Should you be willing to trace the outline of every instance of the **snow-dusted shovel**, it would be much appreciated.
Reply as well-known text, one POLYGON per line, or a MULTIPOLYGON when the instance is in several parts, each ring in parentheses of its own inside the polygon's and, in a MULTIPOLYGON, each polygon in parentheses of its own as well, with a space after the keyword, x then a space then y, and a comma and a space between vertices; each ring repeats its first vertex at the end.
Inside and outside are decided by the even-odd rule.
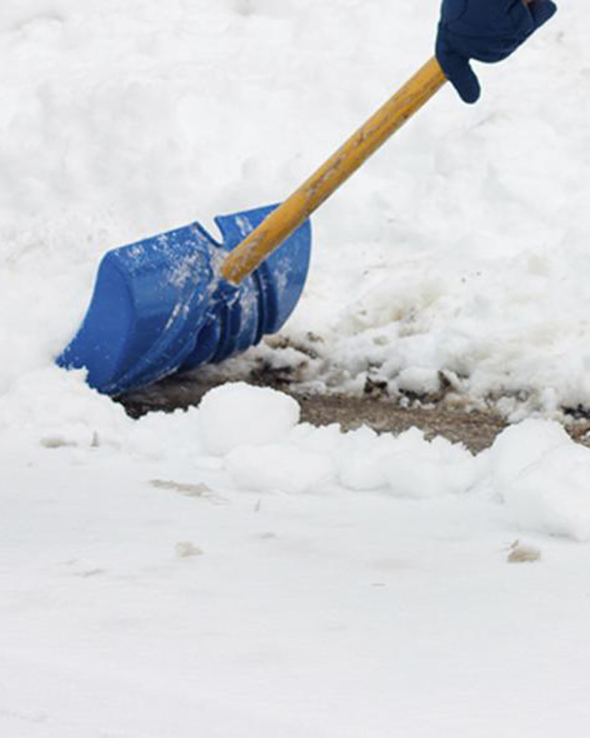
POLYGON ((87 368, 89 384, 102 392, 116 394, 148 384, 178 370, 190 369, 206 362, 218 362, 257 343, 266 334, 278 331, 292 312, 302 292, 308 270, 311 239, 309 216, 418 110, 439 90, 446 80, 438 61, 431 59, 333 155, 330 159, 282 204, 216 219, 224 241, 219 245, 198 223, 108 252, 101 263, 92 300, 80 330, 56 362, 65 368, 87 368))

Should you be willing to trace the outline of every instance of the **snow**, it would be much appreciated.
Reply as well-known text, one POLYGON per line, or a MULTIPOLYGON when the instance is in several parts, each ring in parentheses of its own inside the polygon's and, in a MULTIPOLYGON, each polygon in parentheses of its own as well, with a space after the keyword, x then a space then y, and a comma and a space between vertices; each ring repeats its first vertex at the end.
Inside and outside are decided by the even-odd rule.
POLYGON ((428 441, 415 429, 397 436, 360 429, 349 433, 297 423, 291 399, 271 390, 230 383, 207 394, 200 408, 133 421, 104 397, 83 405, 83 383, 78 383, 80 406, 60 415, 54 426, 26 426, 14 419, 0 451, 0 535, 3 540, 0 673, 0 727, 9 736, 192 736, 195 732, 226 738, 253 733, 262 736, 387 736, 393 727, 417 737, 440 735, 441 726, 457 735, 553 735, 560 727, 581 738, 590 725, 584 697, 589 655, 585 633, 590 614, 584 572, 590 561, 590 548, 567 543, 590 540, 590 450, 574 444, 556 421, 532 419, 506 430, 489 450, 476 455, 441 438, 428 441), (228 403, 242 416, 244 428, 263 426, 256 439, 237 431, 226 450, 209 445, 221 427, 229 422, 228 403))
POLYGON ((288 348, 267 344, 234 361, 237 373, 259 359, 298 367, 307 387, 360 393, 368 378, 385 383, 392 394, 437 395, 443 381, 472 403, 492 399, 515 423, 481 454, 413 429, 398 435, 302 424, 296 401, 273 390, 229 382, 207 394, 198 408, 131 420, 119 405, 87 388, 82 372, 63 372, 52 363, 83 317, 99 258, 106 249, 198 219, 210 228, 213 215, 273 202, 289 192, 430 55, 439 3, 284 0, 188 0, 77 3, 72 0, 3 0, 0 16, 0 59, 3 71, 0 117, 0 426, 0 735, 18 738, 242 737, 329 738, 553 736, 587 737, 590 727, 587 702, 590 536, 590 450, 571 441, 558 421, 561 407, 590 406, 589 265, 589 56, 582 5, 571 3, 508 64, 481 68, 485 97, 468 109, 446 88, 315 216, 313 261, 306 293, 283 332, 288 348))
POLYGON ((249 387, 243 383, 226 385, 210 391, 203 399, 200 405, 200 414, 205 448, 212 454, 224 455, 236 447, 248 444, 255 446, 269 443, 274 439, 281 440, 300 420, 300 409, 298 403, 290 397, 270 388, 258 387, 249 387))
MULTIPOLYGON (((3 62, 3 105, 0 114, 0 239, 3 244, 0 283, 0 331, 9 361, 0 368, 0 392, 26 371, 47 365, 74 333, 86 308, 98 260, 107 249, 199 219, 211 228, 212 216, 273 202, 289 193, 431 54, 438 3, 375 2, 369 10, 353 1, 278 3, 233 0, 157 3, 139 0, 122 9, 112 0, 81 5, 70 0, 5 0, 0 20, 0 58, 3 62)), ((387 383, 389 392, 436 393, 441 371, 457 392, 473 400, 500 398, 504 412, 522 418, 535 411, 552 414, 561 406, 590 405, 588 300, 585 279, 589 266, 588 157, 586 46, 581 8, 571 3, 507 65, 480 66, 486 96, 473 109, 459 104, 451 88, 445 89, 317 214, 309 286, 283 335, 306 350, 311 334, 319 337, 304 377, 311 387, 360 391, 369 377, 387 383)), ((283 364, 303 358, 284 353, 283 364)))
POLYGON ((579 540, 588 540, 590 536, 590 511, 587 506, 590 475, 590 456, 586 448, 573 445, 561 426, 536 422, 528 420, 517 427, 509 428, 496 441, 491 450, 493 486, 517 522, 531 528, 557 535, 567 535, 579 540))

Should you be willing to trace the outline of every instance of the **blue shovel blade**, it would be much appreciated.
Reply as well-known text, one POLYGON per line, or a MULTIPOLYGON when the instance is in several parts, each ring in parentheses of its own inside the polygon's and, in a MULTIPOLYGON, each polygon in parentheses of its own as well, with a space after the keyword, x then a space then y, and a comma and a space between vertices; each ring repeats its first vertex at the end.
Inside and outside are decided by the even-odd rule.
POLYGON ((216 218, 224 243, 219 245, 198 223, 107 252, 101 263, 91 302, 79 331, 57 360, 58 365, 67 368, 86 368, 88 384, 102 392, 114 395, 147 385, 180 369, 187 370, 207 362, 218 362, 259 342, 263 335, 279 330, 293 310, 302 292, 309 265, 311 235, 309 223, 304 224, 263 264, 236 288, 216 277, 216 269, 227 252, 237 246, 276 206, 216 218))
POLYGON ((57 360, 58 365, 68 368, 87 368, 87 383, 102 392, 116 394, 136 385, 148 374, 145 384, 165 375, 169 366, 181 363, 188 351, 185 333, 189 325, 200 326, 206 316, 211 286, 213 282, 211 250, 215 245, 197 224, 107 252, 100 265, 92 299, 81 328, 57 360))

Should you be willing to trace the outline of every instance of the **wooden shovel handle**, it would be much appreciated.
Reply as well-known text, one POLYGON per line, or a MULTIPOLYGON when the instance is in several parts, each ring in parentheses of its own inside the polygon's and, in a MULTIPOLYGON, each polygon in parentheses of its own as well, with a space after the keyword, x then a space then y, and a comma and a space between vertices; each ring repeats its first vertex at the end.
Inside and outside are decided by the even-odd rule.
POLYGON ((226 258, 221 268, 221 277, 236 285, 251 272, 278 247, 344 182, 387 140, 445 84, 446 78, 437 60, 433 57, 319 169, 236 248, 226 258))

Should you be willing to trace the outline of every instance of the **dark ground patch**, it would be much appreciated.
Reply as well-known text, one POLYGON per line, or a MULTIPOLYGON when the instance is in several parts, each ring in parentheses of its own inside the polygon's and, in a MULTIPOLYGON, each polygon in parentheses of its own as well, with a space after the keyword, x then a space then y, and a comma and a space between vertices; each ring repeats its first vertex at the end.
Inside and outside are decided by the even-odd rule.
MULTIPOLYGON (((454 442, 462 442, 475 453, 489 446, 506 425, 505 421, 493 411, 482 412, 444 402, 431 407, 406 407, 394 400, 376 396, 355 397, 344 395, 307 394, 297 390, 296 386, 290 386, 281 381, 278 388, 296 398, 302 408, 302 420, 319 426, 337 423, 346 431, 366 425, 377 431, 398 433, 413 427, 418 427, 430 437, 441 435, 454 442)), ((204 381, 194 376, 170 378, 145 389, 130 393, 119 399, 132 417, 139 417, 149 412, 158 411, 169 412, 198 405, 203 395, 214 386, 223 382, 204 381)), ((258 379, 255 384, 265 384, 258 379)), ((276 387, 278 383, 270 383, 276 387)))
MULTIPOLYGON (((311 394, 303 392, 286 378, 269 373, 264 376, 256 373, 247 378, 233 377, 234 381, 242 379, 258 386, 270 386, 290 394, 300 403, 303 421, 318 425, 337 423, 346 431, 366 425, 379 432, 402 432, 412 427, 420 428, 429 438, 441 435, 453 442, 461 442, 475 453, 490 446, 498 434, 507 426, 507 422, 493 409, 474 410, 465 403, 447 397, 426 407, 418 402, 400 401, 370 392, 363 397, 350 396, 341 394, 311 394)), ((144 389, 133 392, 119 398, 129 415, 136 418, 153 411, 169 412, 198 405, 203 395, 213 387, 223 383, 227 378, 205 379, 197 373, 193 375, 174 376, 144 389)), ((590 447, 590 420, 579 416, 568 430, 573 439, 590 447)))

